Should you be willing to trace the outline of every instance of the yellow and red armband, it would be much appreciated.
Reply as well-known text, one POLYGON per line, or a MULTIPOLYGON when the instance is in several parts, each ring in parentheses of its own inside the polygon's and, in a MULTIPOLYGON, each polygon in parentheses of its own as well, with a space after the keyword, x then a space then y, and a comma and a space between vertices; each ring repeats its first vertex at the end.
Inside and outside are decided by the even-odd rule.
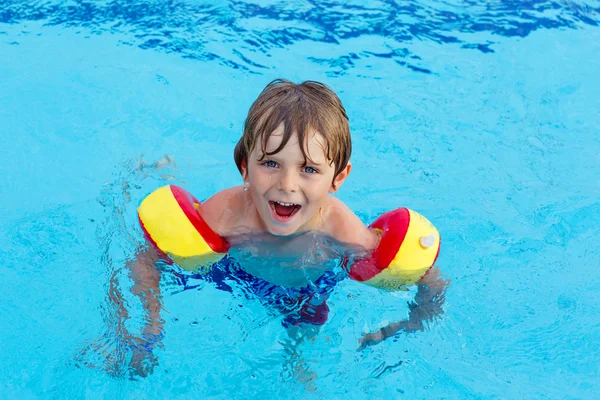
POLYGON ((440 234, 430 221, 416 212, 403 207, 383 214, 370 225, 370 229, 375 229, 381 231, 381 239, 378 248, 374 250, 370 258, 358 260, 351 266, 349 274, 352 279, 387 290, 398 290, 413 284, 426 274, 437 258, 440 247, 440 234))
POLYGON ((229 249, 228 242, 213 231, 199 213, 200 203, 197 199, 183 188, 173 185, 167 185, 156 190, 150 194, 143 200, 138 208, 138 215, 141 226, 148 240, 158 249, 166 254, 176 263, 186 270, 194 270, 200 267, 209 265, 221 259, 229 249))

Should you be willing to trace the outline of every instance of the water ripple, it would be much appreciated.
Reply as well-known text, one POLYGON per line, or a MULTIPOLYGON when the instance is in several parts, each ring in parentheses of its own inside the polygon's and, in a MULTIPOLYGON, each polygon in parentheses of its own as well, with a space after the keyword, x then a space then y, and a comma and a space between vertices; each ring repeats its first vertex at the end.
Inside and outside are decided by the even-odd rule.
POLYGON ((0 24, 17 24, 29 21, 42 21, 45 26, 59 26, 85 29, 84 34, 120 33, 129 37, 121 43, 178 54, 183 57, 203 61, 216 61, 222 65, 252 73, 263 73, 266 69, 275 68, 268 65, 275 49, 287 48, 293 44, 306 41, 327 44, 337 44, 359 38, 379 38, 376 48, 358 48, 346 54, 323 57, 310 57, 309 60, 327 68, 330 75, 342 75, 355 66, 356 60, 375 58, 390 61, 417 72, 432 73, 415 51, 407 49, 414 43, 423 42, 460 45, 464 49, 490 53, 494 52, 493 45, 503 37, 525 37, 539 29, 575 29, 585 26, 598 26, 600 22, 600 2, 594 0, 585 2, 565 0, 496 0, 483 3, 470 0, 399 1, 395 0, 372 1, 365 5, 358 1, 349 1, 342 5, 332 0, 290 1, 277 1, 264 5, 248 1, 228 0, 217 5, 209 2, 186 1, 138 0, 87 1, 83 0, 43 1, 8 0, 0 4, 0 24))

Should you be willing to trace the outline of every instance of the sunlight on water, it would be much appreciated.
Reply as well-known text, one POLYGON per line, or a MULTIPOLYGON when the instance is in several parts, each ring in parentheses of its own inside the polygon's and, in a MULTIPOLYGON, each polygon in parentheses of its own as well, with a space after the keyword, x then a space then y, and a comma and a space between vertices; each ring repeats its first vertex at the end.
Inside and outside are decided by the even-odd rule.
MULTIPOLYGON (((366 5, 361 1, 346 3, 342 6, 325 1, 307 3, 303 1, 282 2, 278 1, 266 2, 126 1, 116 1, 6 2, 0 9, 0 23, 15 24, 41 20, 45 26, 59 26, 73 29, 79 35, 125 34, 128 38, 119 43, 178 54, 183 57, 205 62, 216 61, 222 66, 260 74, 272 68, 269 58, 276 54, 276 50, 289 47, 300 42, 312 42, 333 45, 363 37, 367 40, 378 37, 385 39, 334 57, 307 57, 313 63, 328 66, 330 76, 344 75, 347 70, 360 67, 369 69, 371 60, 382 59, 422 73, 434 72, 422 60, 423 55, 410 48, 413 41, 430 41, 436 43, 458 44, 463 48, 488 53, 494 53, 494 45, 500 37, 522 38, 539 29, 576 28, 580 26, 598 26, 599 2, 561 1, 491 1, 483 4, 467 1, 411 1, 403 2, 373 1, 366 5)), ((30 33, 26 30, 22 30, 22 36, 30 33)))

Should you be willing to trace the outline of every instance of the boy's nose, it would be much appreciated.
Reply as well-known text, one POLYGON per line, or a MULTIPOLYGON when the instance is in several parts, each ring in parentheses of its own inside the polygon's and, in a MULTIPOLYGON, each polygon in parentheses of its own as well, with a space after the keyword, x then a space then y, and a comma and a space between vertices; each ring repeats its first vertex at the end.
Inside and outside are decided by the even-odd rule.
POLYGON ((296 175, 293 171, 288 171, 283 173, 279 182, 279 190, 286 193, 295 193, 297 190, 297 185, 298 179, 296 175))

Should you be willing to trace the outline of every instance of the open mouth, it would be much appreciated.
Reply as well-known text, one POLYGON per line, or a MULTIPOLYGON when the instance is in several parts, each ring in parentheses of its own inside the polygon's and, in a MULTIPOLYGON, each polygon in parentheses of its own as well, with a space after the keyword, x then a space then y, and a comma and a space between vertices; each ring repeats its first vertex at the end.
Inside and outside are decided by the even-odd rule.
POLYGON ((284 222, 290 219, 300 210, 301 206, 297 204, 292 203, 288 203, 276 201, 268 201, 274 216, 278 221, 284 222))

